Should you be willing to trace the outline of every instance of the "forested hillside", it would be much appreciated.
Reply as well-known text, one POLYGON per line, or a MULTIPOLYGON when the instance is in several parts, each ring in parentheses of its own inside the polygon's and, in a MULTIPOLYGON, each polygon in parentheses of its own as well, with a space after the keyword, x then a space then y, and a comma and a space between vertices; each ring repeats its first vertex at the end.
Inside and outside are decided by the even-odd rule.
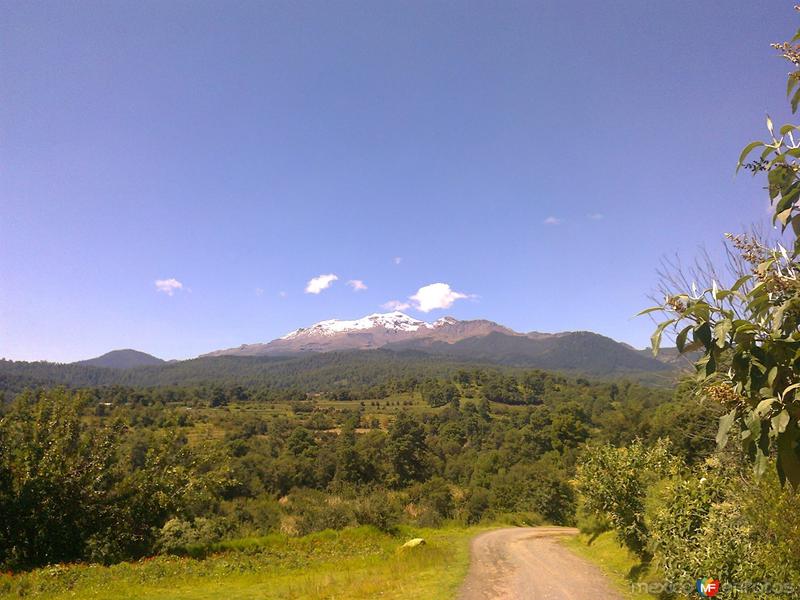
POLYGON ((88 560, 112 562, 153 553, 185 551, 186 546, 275 531, 299 534, 360 523, 387 529, 403 522, 432 526, 449 519, 472 524, 486 517, 574 523, 576 499, 570 484, 579 447, 592 440, 622 444, 637 438, 673 437, 677 451, 693 462, 706 455, 714 445, 706 422, 687 428, 698 408, 694 399, 681 395, 669 402, 671 393, 626 382, 595 382, 534 371, 515 374, 477 369, 457 371, 452 377, 423 379, 375 398, 352 399, 347 392, 276 400, 266 387, 95 387, 69 392, 57 389, 23 393, 4 406, 0 427, 3 514, 14 514, 0 529, 0 562, 8 568, 26 568, 58 561, 88 560))
MULTIPOLYGON (((381 394, 380 387, 399 381, 451 376, 458 371, 480 368, 512 373, 524 371, 526 367, 514 366, 525 361, 502 360, 509 357, 501 353, 493 360, 490 353, 478 358, 461 357, 456 354, 433 354, 416 350, 377 350, 298 354, 294 356, 221 356, 163 363, 158 365, 132 368, 108 368, 78 363, 64 364, 0 360, 0 390, 16 392, 33 385, 81 387, 111 385, 147 387, 154 386, 229 385, 256 386, 281 391, 296 390, 306 393, 342 391, 367 397, 381 394)), ((563 365, 563 369, 549 369, 584 374, 583 370, 570 368, 581 361, 575 357, 593 355, 598 365, 612 359, 604 349, 590 345, 585 348, 576 347, 559 358, 551 356, 546 362, 563 365)), ((672 385, 680 372, 665 366, 656 370, 625 370, 624 375, 627 379, 659 385, 672 385)), ((612 369, 604 376, 610 378, 615 375, 612 369)), ((630 351, 638 360, 636 352, 630 351)))

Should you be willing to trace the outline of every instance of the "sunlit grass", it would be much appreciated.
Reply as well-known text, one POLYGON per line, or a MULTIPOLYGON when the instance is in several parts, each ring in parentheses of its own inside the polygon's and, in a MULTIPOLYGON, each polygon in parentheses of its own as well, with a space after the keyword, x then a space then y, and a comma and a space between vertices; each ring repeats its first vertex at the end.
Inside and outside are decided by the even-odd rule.
POLYGON ((481 530, 473 528, 414 529, 404 528, 397 535, 387 535, 367 526, 338 532, 326 531, 299 538, 290 538, 278 535, 226 543, 213 548, 217 552, 204 559, 165 557, 105 567, 93 565, 70 565, 50 567, 19 575, 0 577, 0 598, 34 597, 48 599, 87 598, 200 600, 222 598, 233 600, 286 598, 349 599, 418 597, 434 599, 453 598, 466 573, 469 561, 469 539, 481 530), (428 543, 413 549, 400 550, 401 543, 413 537, 423 537, 428 543))
POLYGON ((646 566, 642 565, 638 558, 617 542, 613 532, 605 532, 593 539, 588 535, 584 534, 560 540, 565 546, 580 556, 597 565, 611 580, 617 589, 627 598, 634 600, 652 600, 658 596, 637 590, 633 584, 650 582, 652 574, 646 566))

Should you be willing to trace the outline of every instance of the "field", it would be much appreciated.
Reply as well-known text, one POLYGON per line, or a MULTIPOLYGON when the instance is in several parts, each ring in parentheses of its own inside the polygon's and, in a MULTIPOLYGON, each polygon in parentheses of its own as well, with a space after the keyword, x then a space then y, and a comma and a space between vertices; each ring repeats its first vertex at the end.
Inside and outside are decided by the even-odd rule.
MULTIPOLYGON (((169 405, 177 411, 186 410, 192 414, 192 426, 186 429, 187 436, 192 443, 224 438, 224 430, 220 425, 220 419, 227 415, 233 420, 249 417, 265 419, 276 417, 290 418, 293 422, 313 430, 339 433, 337 424, 345 414, 361 413, 361 422, 367 426, 358 429, 357 433, 364 433, 372 429, 387 430, 392 419, 401 411, 419 416, 434 414, 444 411, 446 407, 433 408, 421 398, 420 393, 397 393, 381 399, 369 400, 332 400, 317 398, 303 402, 262 402, 256 401, 234 402, 222 407, 188 407, 179 403, 169 405)), ((497 416, 509 415, 526 411, 529 407, 522 405, 509 405, 490 401, 490 411, 497 416)), ((461 396, 460 402, 478 402, 476 398, 461 396)))
POLYGON ((229 600, 313 598, 318 599, 400 598, 421 597, 433 599, 453 597, 468 568, 470 540, 480 528, 400 529, 394 536, 366 526, 338 531, 325 531, 298 538, 277 535, 222 543, 208 549, 208 556, 195 558, 160 556, 132 563, 123 563, 108 567, 92 565, 57 565, 18 575, 0 575, 0 598, 34 597, 51 600, 72 598, 134 600, 208 600, 223 597, 229 600), (404 541, 421 536, 428 543, 415 548, 400 550, 404 541))

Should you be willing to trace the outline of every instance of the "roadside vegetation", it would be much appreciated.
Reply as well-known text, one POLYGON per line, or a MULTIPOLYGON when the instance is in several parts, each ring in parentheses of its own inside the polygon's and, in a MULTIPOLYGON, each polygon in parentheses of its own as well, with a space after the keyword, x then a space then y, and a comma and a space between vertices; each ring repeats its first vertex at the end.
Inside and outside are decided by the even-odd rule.
MULTIPOLYGON (((678 455, 665 438, 653 445, 638 441, 624 446, 589 444, 577 465, 576 474, 581 528, 598 543, 606 531, 614 531, 617 542, 639 561, 625 576, 628 582, 650 581, 659 584, 662 597, 695 595, 693 582, 704 577, 720 581, 719 599, 796 598, 800 595, 800 400, 800 161, 800 143, 795 125, 777 126, 767 117, 768 140, 748 143, 739 160, 739 167, 765 178, 775 225, 782 235, 776 240, 753 234, 727 235, 729 252, 728 281, 713 266, 665 275, 663 303, 644 312, 665 314, 652 337, 656 351, 664 332, 671 332, 681 353, 700 353, 695 363, 697 375, 692 385, 698 398, 720 410, 715 438, 718 448, 714 454, 694 461, 678 455)), ((786 88, 794 113, 800 104, 800 30, 791 41, 772 45, 794 66, 786 88)), ((604 562, 618 575, 627 564, 614 558, 614 548, 601 544, 597 552, 582 552, 604 562)))
POLYGON ((469 539, 480 530, 474 528, 400 529, 391 535, 368 526, 337 531, 328 530, 301 537, 273 534, 267 537, 243 539, 209 546, 193 546, 190 552, 196 556, 161 556, 109 566, 93 565, 54 565, 16 576, 0 575, 0 598, 34 597, 43 599, 86 598, 131 600, 165 598, 203 600, 224 597, 232 600, 302 598, 397 598, 420 597, 434 599, 453 598, 469 564, 469 539), (401 549, 403 541, 422 536, 427 542, 415 548, 401 549))

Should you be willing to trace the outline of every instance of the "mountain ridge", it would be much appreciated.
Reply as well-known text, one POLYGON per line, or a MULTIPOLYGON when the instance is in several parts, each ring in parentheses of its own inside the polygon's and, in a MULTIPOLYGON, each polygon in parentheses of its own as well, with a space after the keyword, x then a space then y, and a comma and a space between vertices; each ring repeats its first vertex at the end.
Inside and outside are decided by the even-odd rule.
POLYGON ((166 362, 164 360, 147 353, 132 349, 120 349, 110 351, 100 356, 84 360, 74 362, 73 364, 98 367, 120 369, 128 369, 146 366, 153 366, 162 364, 166 362))
POLYGON ((533 331, 522 333, 486 319, 460 320, 447 316, 428 323, 399 311, 388 313, 376 313, 354 320, 329 319, 299 328, 269 342, 248 344, 204 354, 200 358, 228 356, 289 356, 304 353, 381 349, 403 351, 411 350, 462 360, 518 366, 528 366, 557 370, 573 370, 596 374, 642 371, 656 372, 669 370, 676 367, 630 346, 593 332, 585 331, 546 333, 533 331))

